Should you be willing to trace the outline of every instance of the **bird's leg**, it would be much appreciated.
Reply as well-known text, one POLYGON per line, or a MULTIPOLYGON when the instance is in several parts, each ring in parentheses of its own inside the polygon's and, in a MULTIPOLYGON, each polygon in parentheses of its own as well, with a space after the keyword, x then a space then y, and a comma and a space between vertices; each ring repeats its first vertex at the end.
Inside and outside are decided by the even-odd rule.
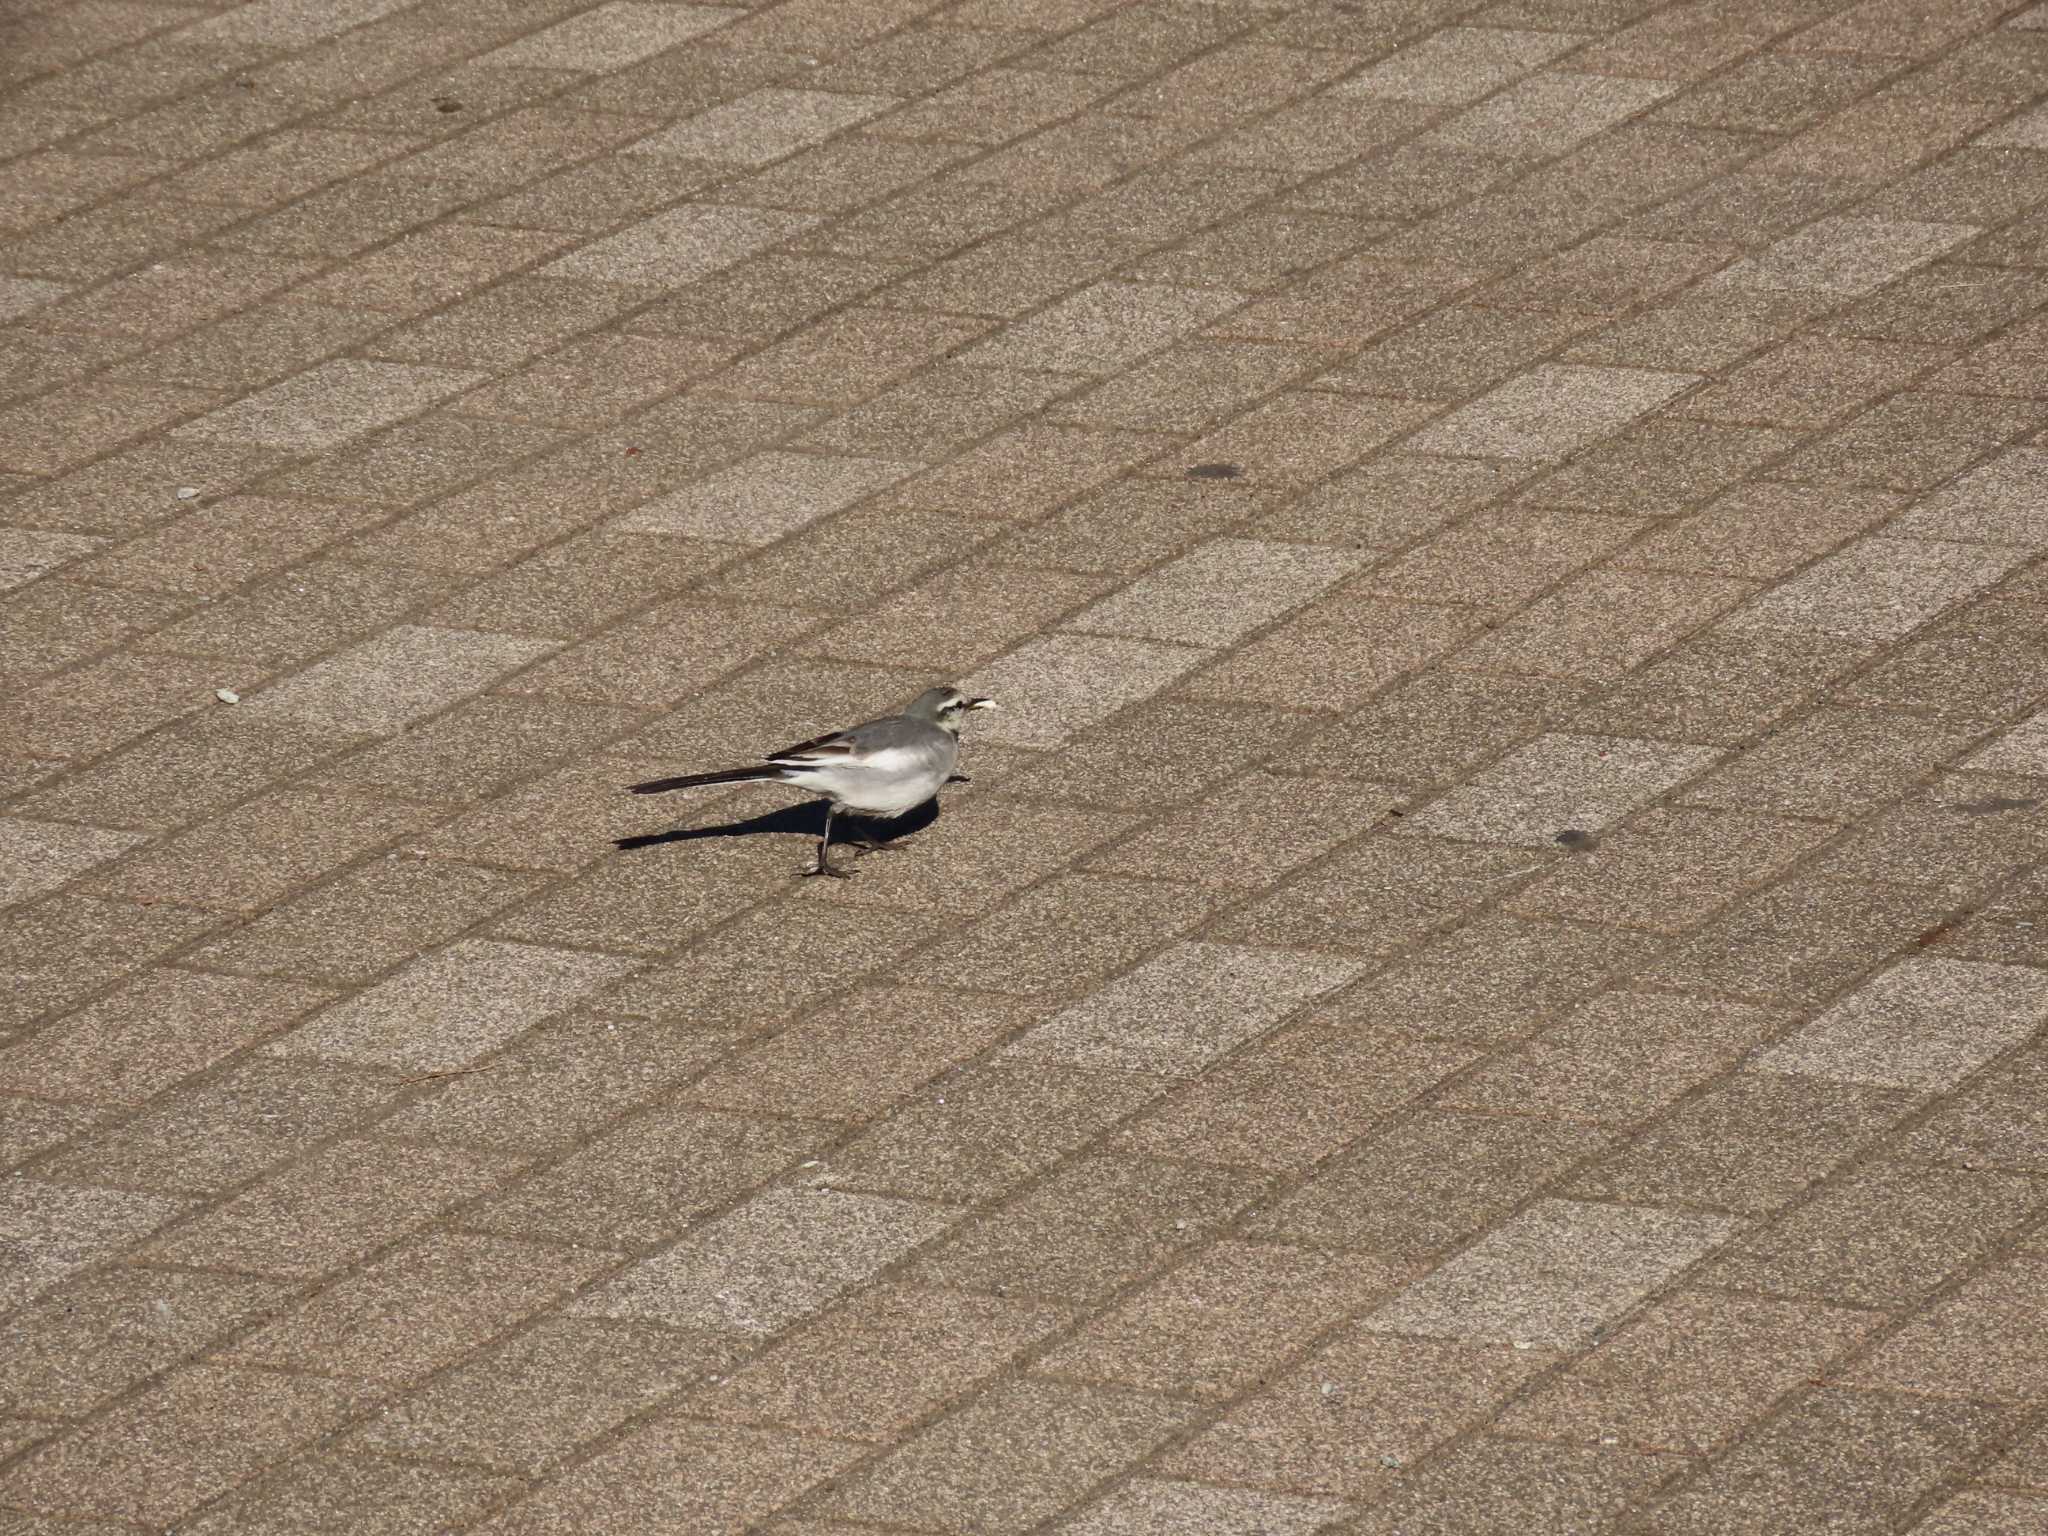
POLYGON ((824 826, 819 842, 816 868, 802 872, 808 876, 823 876, 835 878, 848 878, 852 872, 836 868, 829 862, 828 851, 836 805, 828 800, 824 826))

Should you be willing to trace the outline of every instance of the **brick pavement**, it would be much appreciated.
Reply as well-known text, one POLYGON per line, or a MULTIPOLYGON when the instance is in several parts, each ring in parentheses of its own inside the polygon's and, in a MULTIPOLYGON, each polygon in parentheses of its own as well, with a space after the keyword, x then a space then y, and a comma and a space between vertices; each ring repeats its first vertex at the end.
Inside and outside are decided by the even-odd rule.
POLYGON ((2048 5, 1999 0, 610 0, 25 0, 0 29, 0 1153, 0 1531, 939 1533, 2019 1533, 2048 1516, 2048 5), (759 788, 650 804, 623 784, 757 752, 958 677, 1003 699, 913 854, 799 882, 812 815, 759 788))

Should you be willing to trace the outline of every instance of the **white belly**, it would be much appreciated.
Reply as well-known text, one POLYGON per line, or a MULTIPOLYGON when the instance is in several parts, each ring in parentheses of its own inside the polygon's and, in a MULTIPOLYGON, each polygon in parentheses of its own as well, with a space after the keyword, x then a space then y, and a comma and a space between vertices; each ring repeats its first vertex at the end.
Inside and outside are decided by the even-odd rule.
POLYGON ((788 781, 829 798, 839 805, 859 813, 887 817, 904 815, 936 794, 950 773, 950 764, 935 760, 930 754, 906 751, 882 754, 861 763, 823 763, 788 769, 788 781))

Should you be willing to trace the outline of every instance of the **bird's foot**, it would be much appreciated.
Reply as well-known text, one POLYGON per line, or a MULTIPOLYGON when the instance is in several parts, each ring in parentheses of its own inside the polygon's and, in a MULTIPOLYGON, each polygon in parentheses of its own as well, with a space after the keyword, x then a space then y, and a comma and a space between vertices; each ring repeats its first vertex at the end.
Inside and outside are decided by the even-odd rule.
POLYGON ((807 878, 820 876, 838 879, 852 878, 854 871, 828 864, 821 864, 814 866, 808 866, 796 872, 799 876, 807 878))

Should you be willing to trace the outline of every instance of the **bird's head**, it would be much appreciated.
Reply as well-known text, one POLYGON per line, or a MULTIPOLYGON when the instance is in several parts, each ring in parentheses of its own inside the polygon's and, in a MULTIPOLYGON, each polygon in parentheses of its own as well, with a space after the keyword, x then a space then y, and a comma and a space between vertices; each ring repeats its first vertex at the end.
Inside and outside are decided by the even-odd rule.
POLYGON ((904 712, 911 718, 927 720, 957 734, 966 715, 970 711, 995 708, 994 700, 969 696, 950 686, 928 689, 910 704, 904 712))

